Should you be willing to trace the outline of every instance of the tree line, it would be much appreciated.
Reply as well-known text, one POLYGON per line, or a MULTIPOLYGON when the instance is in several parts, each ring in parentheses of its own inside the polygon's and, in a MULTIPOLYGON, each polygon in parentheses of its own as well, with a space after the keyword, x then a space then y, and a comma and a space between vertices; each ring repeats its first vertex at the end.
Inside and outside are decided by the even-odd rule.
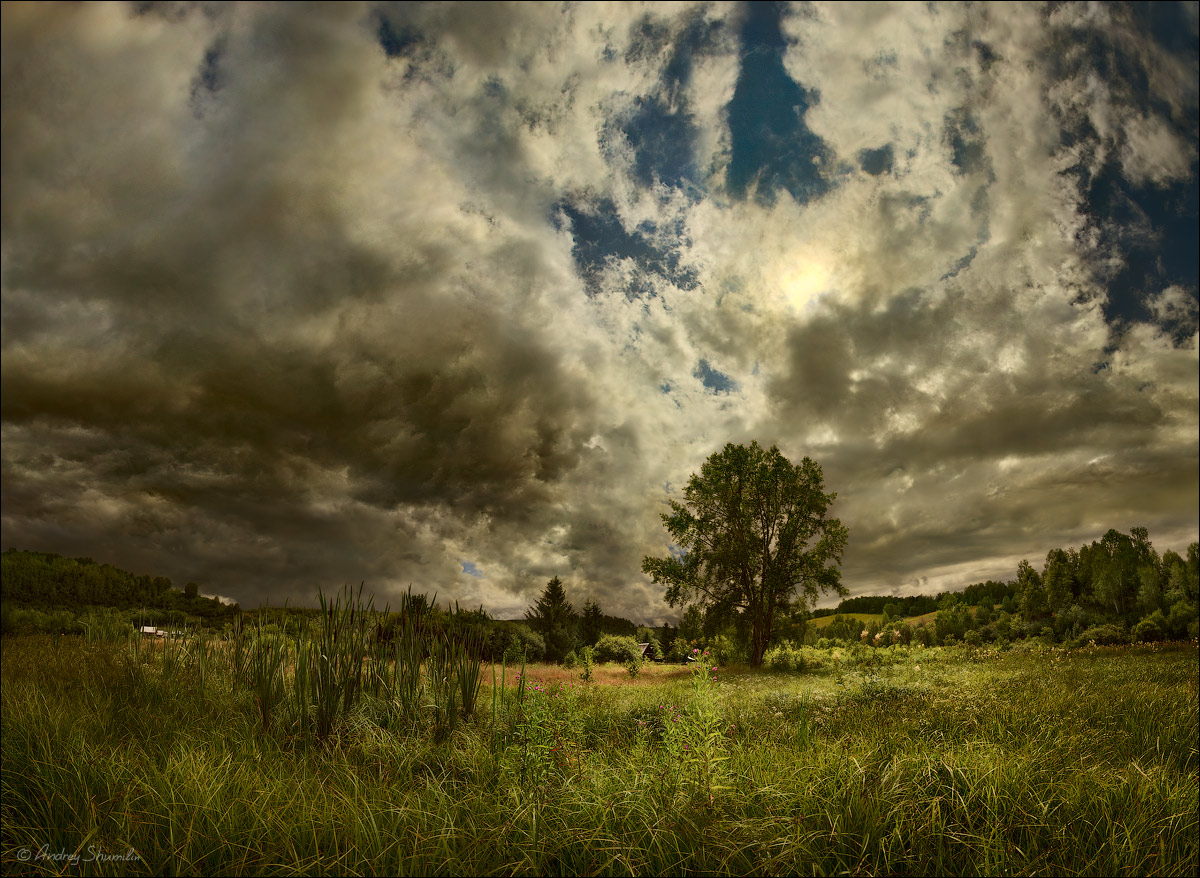
MULTIPOLYGON (((825 640, 889 645, 896 642, 934 644, 965 642, 970 644, 1001 643, 1030 638, 1059 643, 1112 643, 1194 639, 1200 636, 1200 542, 1188 545, 1185 557, 1170 549, 1160 553, 1153 547, 1146 528, 1134 527, 1127 534, 1111 528, 1102 538, 1076 548, 1051 549, 1039 569, 1024 559, 1010 581, 976 583, 959 592, 948 592, 935 596, 864 596, 843 600, 836 609, 821 613, 835 618, 818 632, 825 640), (882 618, 862 623, 844 614, 882 614, 882 618), (913 625, 905 619, 935 613, 934 619, 913 625)), ((820 643, 815 629, 807 639, 820 643)))
POLYGON ((237 605, 226 605, 216 598, 202 597, 198 583, 189 582, 181 589, 174 586, 169 577, 137 575, 90 558, 70 558, 54 554, 10 549, 0 554, 0 602, 4 632, 38 631, 50 633, 81 633, 79 618, 95 607, 123 611, 132 624, 183 626, 221 627, 240 611, 237 605))
MULTIPOLYGON (((778 607, 763 655, 774 644, 868 643, 875 646, 898 644, 1005 643, 1028 638, 1061 643, 1115 643, 1197 638, 1200 634, 1200 544, 1192 543, 1183 554, 1156 551, 1145 528, 1134 528, 1125 534, 1114 529, 1088 545, 1050 550, 1039 570, 1026 559, 1007 582, 989 580, 937 595, 847 597, 834 609, 809 612, 803 600, 778 607), (830 622, 818 628, 813 619, 832 615, 830 622), (850 614, 879 616, 862 623, 850 614)), ((428 616, 439 624, 475 626, 485 659, 573 663, 588 648, 596 661, 625 661, 643 654, 638 644, 649 644, 648 656, 679 661, 699 645, 715 650, 721 661, 754 661, 753 616, 720 603, 691 602, 676 625, 640 626, 626 618, 606 614, 596 600, 586 599, 579 610, 568 600, 564 583, 554 576, 521 620, 496 620, 484 610, 445 612, 430 604, 428 616)), ((12 550, 0 553, 3 632, 82 633, 97 608, 107 608, 106 622, 202 627, 221 631, 243 610, 200 595, 194 582, 179 590, 165 577, 136 575, 90 559, 12 550)), ((247 618, 282 624, 285 617, 316 624, 318 609, 265 607, 244 612, 247 618)), ((376 635, 387 637, 386 624, 376 635)))
MULTIPOLYGON (((192 581, 179 590, 168 577, 138 575, 90 558, 70 558, 55 554, 11 549, 0 554, 0 631, 4 634, 38 633, 81 634, 100 625, 107 631, 129 631, 141 626, 227 630, 238 620, 265 630, 295 630, 296 625, 320 626, 320 609, 308 607, 261 607, 247 610, 199 595, 199 586, 192 581)), ((484 658, 491 660, 560 662, 583 647, 596 647, 603 638, 620 643, 622 652, 629 652, 629 645, 652 639, 655 655, 674 639, 671 625, 652 630, 623 617, 606 614, 596 602, 587 600, 578 614, 567 600, 560 580, 555 577, 523 621, 494 619, 486 610, 441 609, 426 594, 406 595, 405 606, 419 607, 427 624, 445 630, 469 628, 484 658)), ((389 640, 403 615, 384 608, 375 638, 389 640)))

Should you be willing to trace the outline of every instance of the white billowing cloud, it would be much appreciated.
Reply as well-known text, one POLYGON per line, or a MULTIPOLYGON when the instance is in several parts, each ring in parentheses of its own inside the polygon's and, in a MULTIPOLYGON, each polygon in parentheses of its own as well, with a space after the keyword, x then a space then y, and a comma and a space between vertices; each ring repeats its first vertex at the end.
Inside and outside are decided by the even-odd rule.
MULTIPOLYGON (((1193 153, 1178 131, 1085 74, 1059 79, 1047 68, 1045 24, 1037 8, 835 4, 788 16, 787 70, 819 98, 804 119, 836 155, 827 194, 809 203, 733 201, 721 193, 730 144, 726 110, 738 78, 737 5, 520 3, 237 7, 133 16, 126 6, 4 7, 4 537, 7 545, 83 554, 192 581, 253 605, 366 579, 383 603, 409 587, 517 617, 549 577, 562 575, 575 602, 594 596, 607 611, 656 622, 670 613, 640 571, 641 556, 667 549, 659 514, 708 455, 730 441, 758 440, 821 461, 851 535, 845 579, 854 590, 948 586, 1004 574, 1016 558, 1095 537, 1097 529, 1159 523, 1172 540, 1195 530, 1196 351, 1138 326, 1110 356, 1085 218, 1065 167, 1104 159, 1059 145, 1060 126, 1085 114, 1131 178, 1158 183, 1186 176, 1193 153), (689 113, 699 178, 696 190, 643 185, 621 123, 650 97, 689 113), (676 256, 698 281, 687 290, 632 256, 611 260, 590 289, 574 258, 578 240, 560 205, 613 203, 622 230, 676 256), (724 22, 677 92, 663 85, 676 43, 698 22, 724 22), (892 146, 893 168, 875 177, 858 169, 858 152, 892 146), (378 44, 379 15, 414 42, 390 59, 378 44), (701 361, 734 381, 726 392, 702 384, 701 361)), ((1187 290, 1172 286, 1151 303, 1162 318, 1195 310, 1187 290)), ((1157 64, 1158 79, 1181 89, 1174 66, 1157 64)))
POLYGON ((784 20, 788 36, 795 42, 784 58, 789 73, 796 81, 819 92, 820 101, 805 114, 808 126, 834 145, 842 159, 851 160, 859 151, 894 144, 897 162, 904 166, 906 153, 938 147, 942 138, 942 122, 947 113, 965 103, 969 85, 960 74, 965 66, 973 66, 970 49, 955 45, 954 35, 966 29, 973 14, 967 7, 946 5, 906 8, 906 4, 878 3, 816 3, 813 15, 793 15, 784 20))
POLYGON ((1195 148, 1180 139, 1160 117, 1142 115, 1131 117, 1125 126, 1126 143, 1121 151, 1122 167, 1127 177, 1137 184, 1153 183, 1159 185, 1187 177, 1195 157, 1195 148))

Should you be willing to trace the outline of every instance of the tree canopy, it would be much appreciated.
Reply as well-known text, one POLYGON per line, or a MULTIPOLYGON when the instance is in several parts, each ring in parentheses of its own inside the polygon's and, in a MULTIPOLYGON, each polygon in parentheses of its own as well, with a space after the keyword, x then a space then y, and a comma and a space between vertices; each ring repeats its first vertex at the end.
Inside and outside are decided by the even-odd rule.
POLYGON ((774 445, 767 451, 754 441, 749 446, 731 444, 710 456, 686 486, 683 502, 670 501, 672 512, 661 517, 677 549, 665 558, 645 556, 642 569, 657 583, 667 586, 666 599, 671 606, 695 604, 717 613, 742 617, 749 622, 751 664, 761 666, 777 614, 799 602, 806 607, 827 589, 844 595, 839 567, 849 534, 838 518, 827 517, 836 494, 824 492, 822 467, 807 457, 794 466, 774 445))

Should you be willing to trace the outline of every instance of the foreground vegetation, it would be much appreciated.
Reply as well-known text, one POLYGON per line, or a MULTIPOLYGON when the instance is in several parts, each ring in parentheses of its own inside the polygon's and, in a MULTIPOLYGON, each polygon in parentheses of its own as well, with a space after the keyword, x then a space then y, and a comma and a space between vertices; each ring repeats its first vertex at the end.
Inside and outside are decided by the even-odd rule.
POLYGON ((336 707, 321 715, 322 654, 303 656, 278 632, 262 630, 238 645, 229 640, 145 644, 46 636, 5 637, 2 644, 3 874, 659 874, 1194 874, 1198 864, 1198 663, 1195 643, 1065 649, 1032 643, 1006 651, 954 647, 796 647, 793 673, 647 664, 639 671, 617 666, 478 667, 478 685, 470 695, 434 647, 416 682, 403 680, 405 634, 388 643, 392 658, 376 665, 366 641, 353 698, 335 687, 336 707))

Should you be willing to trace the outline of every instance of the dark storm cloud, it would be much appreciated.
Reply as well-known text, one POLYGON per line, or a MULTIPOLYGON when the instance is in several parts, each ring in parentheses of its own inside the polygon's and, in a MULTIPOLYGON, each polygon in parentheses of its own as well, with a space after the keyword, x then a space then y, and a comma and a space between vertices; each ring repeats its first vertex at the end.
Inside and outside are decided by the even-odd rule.
MULTIPOLYGON (((257 576, 268 583, 291 563, 345 577, 372 565, 363 556, 312 563, 304 546, 344 545, 352 536, 345 521, 308 509, 321 478, 339 473, 346 502, 382 508, 434 506, 465 516, 520 517, 575 465, 587 391, 563 378, 556 355, 521 327, 521 315, 468 290, 445 291, 443 277, 457 266, 450 244, 419 233, 419 210, 412 210, 408 234, 395 243, 357 241, 333 181, 354 124, 367 72, 355 57, 368 51, 345 14, 330 6, 305 15, 270 9, 227 40, 225 84, 207 114, 215 133, 190 122, 178 91, 157 108, 126 104, 141 59, 121 55, 117 45, 101 60, 56 45, 100 25, 86 13, 46 12, 58 21, 6 21, 4 211, 6 240, 3 397, 6 508, 28 508, 28 481, 63 466, 83 481, 78 490, 116 496, 132 506, 116 523, 165 548, 201 539, 209 519, 289 545, 278 570, 267 551, 257 576), (137 113, 176 111, 176 131, 160 131, 159 151, 175 150, 172 168, 145 144, 137 113), (318 339, 301 327, 318 322, 318 339)), ((526 283, 538 260, 512 246, 491 253, 491 282, 499 287, 526 283)), ((198 59, 202 73, 214 65, 210 49, 198 59)))

